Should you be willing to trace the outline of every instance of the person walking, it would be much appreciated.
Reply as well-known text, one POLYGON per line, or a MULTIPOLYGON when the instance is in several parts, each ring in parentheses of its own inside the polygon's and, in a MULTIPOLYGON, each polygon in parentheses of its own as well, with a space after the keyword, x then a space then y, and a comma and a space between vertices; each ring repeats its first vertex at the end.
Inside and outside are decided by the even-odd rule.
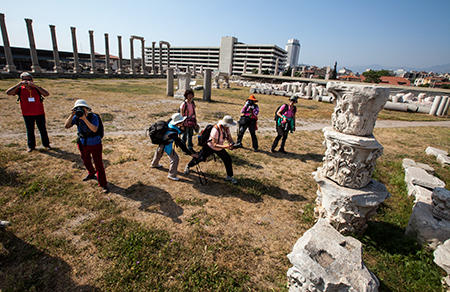
POLYGON ((194 166, 207 159, 210 155, 217 154, 224 164, 226 169, 227 175, 224 181, 228 181, 234 184, 238 183, 233 177, 232 160, 226 149, 234 150, 234 142, 231 135, 230 127, 236 125, 231 116, 227 115, 223 119, 218 122, 211 130, 208 142, 200 151, 197 158, 193 158, 186 166, 184 172, 185 174, 189 174, 190 170, 189 169, 194 166), (225 142, 229 142, 226 145, 225 142))
POLYGON ((195 108, 195 104, 193 100, 194 96, 193 90, 189 89, 184 92, 185 100, 181 103, 179 112, 180 112, 182 116, 186 118, 183 123, 184 128, 183 133, 181 140, 182 140, 184 144, 187 144, 187 148, 189 149, 191 153, 196 153, 193 147, 192 136, 193 138, 194 129, 197 124, 195 108))
POLYGON ((18 101, 20 101, 21 110, 25 123, 27 134, 27 138, 28 152, 35 150, 36 144, 34 131, 36 123, 40 133, 42 145, 48 149, 51 149, 50 143, 46 127, 45 112, 43 102, 45 97, 49 96, 49 92, 43 88, 34 83, 32 75, 26 72, 24 72, 20 75, 21 81, 4 92, 8 95, 18 95, 18 101))
POLYGON ((259 101, 253 96, 255 95, 250 95, 241 111, 242 115, 239 121, 239 130, 235 148, 243 147, 242 143, 242 139, 248 127, 251 136, 252 142, 252 146, 254 151, 258 151, 258 142, 256 134, 257 127, 257 123, 259 111, 259 107, 256 103, 259 101))
POLYGON ((87 176, 83 178, 83 182, 88 180, 97 179, 99 185, 104 193, 108 193, 109 191, 106 178, 105 170, 102 159, 102 148, 103 126, 100 118, 97 114, 92 113, 92 109, 85 100, 77 100, 70 114, 65 123, 65 128, 70 128, 75 125, 77 125, 78 136, 77 143, 84 165, 88 172, 87 176), (92 163, 92 159, 94 161, 95 169, 92 163))
POLYGON ((183 117, 180 113, 176 113, 172 115, 171 120, 168 124, 168 129, 163 139, 168 142, 167 143, 159 145, 154 155, 151 165, 152 168, 160 168, 163 166, 159 162, 165 152, 169 156, 170 164, 168 178, 175 181, 180 180, 177 176, 177 170, 179 162, 179 157, 175 151, 173 147, 174 143, 181 148, 183 152, 195 158, 197 155, 192 153, 178 136, 184 129, 183 123, 187 117, 183 117))
POLYGON ((281 106, 276 113, 277 118, 276 119, 276 125, 277 135, 272 145, 271 150, 272 153, 276 152, 276 148, 280 139, 282 139, 280 147, 279 152, 283 153, 287 153, 285 150, 285 145, 289 132, 293 133, 295 130, 295 116, 297 108, 294 104, 297 103, 297 97, 293 96, 289 98, 289 103, 281 106))

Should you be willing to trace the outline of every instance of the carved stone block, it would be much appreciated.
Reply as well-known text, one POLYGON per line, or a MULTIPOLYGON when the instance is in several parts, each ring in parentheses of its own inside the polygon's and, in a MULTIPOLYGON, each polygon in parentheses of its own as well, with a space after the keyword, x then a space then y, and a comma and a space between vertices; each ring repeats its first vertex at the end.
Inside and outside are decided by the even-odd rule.
POLYGON ((443 188, 438 187, 433 190, 432 195, 432 212, 434 216, 445 220, 450 221, 450 191, 444 188, 443 188))
POLYGON ((327 90, 334 95, 333 103, 336 105, 332 117, 332 125, 335 130, 347 134, 363 136, 368 136, 372 134, 378 114, 383 108, 389 97, 390 89, 386 87, 382 87, 363 85, 352 85, 339 82, 327 82, 327 90))
POLYGON ((376 159, 381 156, 383 152, 383 148, 374 137, 373 135, 366 137, 343 134, 334 130, 330 127, 325 127, 323 130, 325 138, 323 145, 327 148, 323 160, 323 175, 331 179, 340 185, 351 188, 363 188, 370 182, 372 173, 376 163, 376 159))
POLYGON ((315 213, 319 217, 326 218, 328 222, 333 223, 338 231, 346 233, 350 232, 361 232, 367 227, 366 222, 375 214, 378 207, 383 201, 391 196, 384 185, 372 179, 366 187, 359 189, 352 189, 341 186, 323 176, 320 168, 313 174, 314 178, 318 185, 315 213))

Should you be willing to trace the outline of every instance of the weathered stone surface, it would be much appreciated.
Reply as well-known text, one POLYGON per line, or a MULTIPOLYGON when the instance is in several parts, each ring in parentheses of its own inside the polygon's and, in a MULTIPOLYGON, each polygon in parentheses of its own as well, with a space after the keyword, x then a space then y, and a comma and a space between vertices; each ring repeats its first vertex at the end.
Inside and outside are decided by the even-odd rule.
POLYGON ((352 85, 339 82, 327 82, 327 90, 334 95, 333 103, 335 103, 335 109, 332 115, 332 125, 335 130, 347 134, 363 136, 367 136, 372 134, 378 114, 383 108, 389 97, 390 89, 386 87, 382 87, 362 85, 352 85))
POLYGON ((426 188, 433 189, 436 187, 445 187, 445 183, 441 180, 434 176, 427 173, 424 169, 417 167, 410 167, 406 169, 405 170, 405 180, 406 182, 414 185, 418 185, 422 186, 426 188))
POLYGON ((416 191, 414 195, 415 195, 415 202, 422 201, 431 204, 432 202, 432 193, 434 192, 426 188, 424 188, 420 186, 415 186, 416 191))
POLYGON ((429 155, 433 155, 437 157, 440 153, 441 154, 445 156, 448 156, 448 152, 444 150, 436 148, 430 146, 426 148, 425 152, 429 155))
POLYGON ((440 218, 444 220, 450 221, 450 191, 444 188, 440 188, 438 187, 433 190, 432 195, 432 212, 434 216, 440 218))
POLYGON ((405 233, 408 234, 417 234, 417 239, 420 244, 429 244, 431 248, 435 249, 439 245, 446 241, 446 240, 450 238, 450 222, 434 216, 432 210, 431 202, 427 200, 421 200, 423 199, 416 196, 417 200, 413 207, 412 213, 407 227, 405 233))
POLYGON ((434 175, 435 171, 434 168, 433 168, 426 164, 421 163, 417 163, 413 160, 408 158, 404 158, 402 164, 403 168, 405 169, 411 167, 418 167, 423 169, 428 173, 434 175))
POLYGON ((329 222, 333 224, 339 232, 347 233, 350 232, 362 232, 367 226, 366 222, 375 214, 378 207, 383 201, 390 197, 390 195, 383 184, 373 180, 363 188, 357 189, 353 189, 340 186, 331 180, 323 176, 321 168, 318 168, 317 172, 313 173, 314 178, 318 185, 315 213, 319 217, 326 218, 329 222))
POLYGON ((445 155, 439 154, 437 157, 437 161, 443 165, 450 165, 450 157, 445 155))
POLYGON ((287 272, 289 292, 324 291, 330 292, 333 291, 339 292, 350 291, 378 291, 379 284, 378 280, 367 268, 362 259, 362 245, 359 241, 352 237, 346 237, 342 235, 334 229, 323 219, 319 219, 317 223, 302 236, 297 242, 288 257, 293 266, 287 272))
POLYGON ((434 252, 434 262, 440 267, 446 271, 447 275, 448 276, 444 278, 446 283, 446 284, 450 286, 450 276, 449 278, 450 270, 450 240, 446 240, 443 244, 438 246, 436 250, 434 252))
POLYGON ((323 174, 340 185, 351 188, 363 188, 370 182, 372 173, 376 163, 376 159, 382 155, 383 148, 374 137, 373 135, 367 137, 350 135, 344 134, 334 130, 332 127, 325 127, 323 130, 325 138, 323 145, 327 148, 323 160, 323 174))

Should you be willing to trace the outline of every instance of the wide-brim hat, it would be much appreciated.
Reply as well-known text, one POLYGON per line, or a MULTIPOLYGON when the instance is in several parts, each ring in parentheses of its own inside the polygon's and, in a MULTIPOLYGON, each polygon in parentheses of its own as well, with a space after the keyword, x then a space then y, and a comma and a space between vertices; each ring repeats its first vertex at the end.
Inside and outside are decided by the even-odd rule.
POLYGON ((255 95, 250 95, 248 99, 246 100, 251 100, 257 102, 259 101, 253 96, 255 95))
POLYGON ((85 107, 89 109, 91 109, 91 108, 87 103, 85 100, 80 100, 82 99, 78 100, 75 103, 74 108, 73 106, 72 110, 76 108, 77 107, 82 106, 80 107, 85 107))
POLYGON ((224 118, 217 123, 226 127, 228 127, 235 126, 236 124, 233 120, 233 118, 231 116, 227 115, 223 117, 224 118))
POLYGON ((296 96, 291 96, 289 99, 289 101, 294 101, 296 104, 298 101, 298 97, 296 96))
POLYGON ((180 113, 176 113, 172 115, 170 123, 173 125, 176 125, 184 121, 187 117, 183 117, 180 113))

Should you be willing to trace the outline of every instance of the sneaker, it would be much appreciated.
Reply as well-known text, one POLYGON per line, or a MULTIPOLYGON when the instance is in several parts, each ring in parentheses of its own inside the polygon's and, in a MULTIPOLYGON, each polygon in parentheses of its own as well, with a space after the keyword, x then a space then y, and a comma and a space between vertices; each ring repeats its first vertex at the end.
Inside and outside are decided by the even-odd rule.
POLYGON ((49 145, 44 147, 47 148, 45 149, 52 150, 52 147, 49 145))
POLYGON ((234 184, 237 184, 237 181, 232 177, 231 176, 227 176, 225 179, 225 181, 228 181, 234 184))
POLYGON ((34 148, 29 148, 28 147, 27 152, 31 152, 36 149, 34 148))
POLYGON ((96 179, 96 176, 95 175, 91 175, 89 174, 81 180, 86 181, 96 179))
POLYGON ((167 178, 172 180, 175 181, 179 181, 179 178, 177 177, 173 177, 169 175, 167 178))
POLYGON ((159 168, 163 167, 163 165, 159 164, 155 166, 151 165, 151 168, 159 168))
POLYGON ((102 192, 106 194, 109 193, 109 190, 107 186, 103 186, 105 187, 102 187, 102 192))
POLYGON ((8 221, 0 221, 0 228, 4 228, 12 224, 8 221))
POLYGON ((273 148, 271 148, 271 153, 275 153, 277 151, 273 148))
POLYGON ((186 175, 190 173, 189 167, 187 164, 184 170, 184 174, 186 174, 186 175))
POLYGON ((283 149, 281 149, 278 151, 284 154, 288 153, 283 149))

